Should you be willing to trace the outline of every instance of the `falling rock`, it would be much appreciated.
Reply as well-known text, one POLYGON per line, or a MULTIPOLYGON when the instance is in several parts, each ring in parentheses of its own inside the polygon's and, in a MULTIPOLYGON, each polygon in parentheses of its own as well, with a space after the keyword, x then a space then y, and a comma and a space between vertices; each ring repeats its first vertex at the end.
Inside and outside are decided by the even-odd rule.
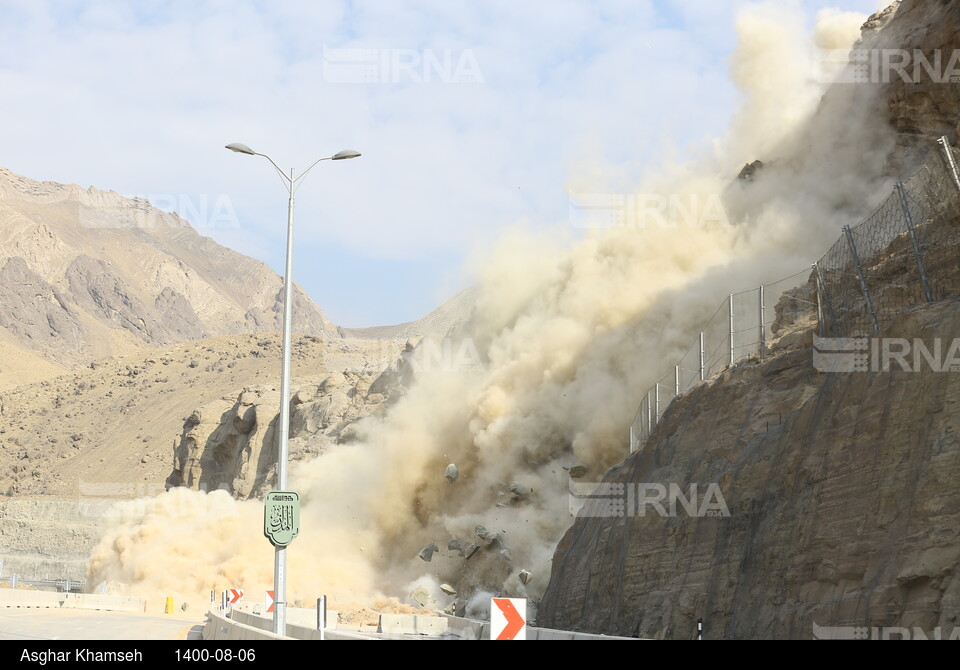
POLYGON ((449 551, 461 551, 462 547, 458 540, 454 539, 449 541, 447 546, 449 551))
POLYGON ((432 559, 432 556, 435 551, 438 551, 438 548, 436 544, 431 542, 430 544, 425 547, 419 552, 418 557, 425 561, 429 563, 432 559))
POLYGON ((487 542, 486 547, 485 547, 487 551, 497 551, 503 547, 502 537, 500 533, 495 533, 486 536, 487 542))
POLYGON ((569 476, 575 479, 583 477, 587 472, 587 467, 580 465, 570 467, 569 472, 569 476))
POLYGON ((469 560, 479 550, 480 546, 477 544, 469 544, 463 551, 465 560, 469 560))
POLYGON ((488 534, 487 530, 484 526, 480 525, 475 525, 475 535, 481 538, 486 538, 488 534))
POLYGON ((446 478, 452 483, 456 481, 459 475, 458 469, 455 464, 452 463, 447 466, 444 475, 445 479, 446 478))
POLYGON ((425 607, 432 599, 428 591, 422 587, 418 587, 411 592, 410 597, 413 600, 421 607, 425 607))
POLYGON ((457 591, 450 585, 446 583, 443 583, 439 586, 442 592, 448 595, 456 595, 457 591))
POLYGON ((528 584, 531 579, 532 575, 528 570, 524 569, 519 572, 518 577, 522 584, 528 584))

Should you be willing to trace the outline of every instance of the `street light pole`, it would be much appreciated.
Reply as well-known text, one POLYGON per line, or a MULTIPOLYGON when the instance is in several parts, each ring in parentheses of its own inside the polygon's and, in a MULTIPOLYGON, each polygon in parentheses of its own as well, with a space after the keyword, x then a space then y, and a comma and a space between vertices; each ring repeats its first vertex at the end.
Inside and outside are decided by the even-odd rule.
MULTIPOLYGON (((292 167, 289 176, 266 154, 255 152, 244 144, 232 143, 224 147, 237 153, 262 156, 270 162, 284 180, 289 194, 288 207, 286 253, 283 295, 283 327, 280 417, 276 490, 287 491, 287 479, 291 369, 292 303, 292 268, 295 192, 299 182, 319 162, 325 160, 342 160, 359 157, 360 153, 350 150, 341 151, 334 155, 317 159, 297 177, 292 167)), ((286 546, 275 546, 274 584, 274 634, 286 635, 286 546)))

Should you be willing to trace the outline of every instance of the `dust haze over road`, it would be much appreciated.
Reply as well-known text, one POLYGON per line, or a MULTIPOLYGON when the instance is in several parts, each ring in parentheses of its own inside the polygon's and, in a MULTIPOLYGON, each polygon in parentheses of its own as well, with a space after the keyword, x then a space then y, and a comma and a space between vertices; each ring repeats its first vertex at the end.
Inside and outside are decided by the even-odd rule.
MULTIPOLYGON (((474 318, 456 334, 456 342, 470 341, 481 364, 460 370, 421 370, 415 383, 383 419, 361 422, 359 442, 339 445, 291 470, 291 485, 303 498, 302 533, 289 550, 289 602, 328 593, 333 603, 374 606, 388 596, 405 600, 413 588, 424 587, 441 608, 455 599, 440 592, 439 583, 453 583, 462 599, 486 591, 537 598, 546 587, 555 544, 570 523, 567 468, 584 464, 591 482, 627 454, 626 431, 642 391, 663 372, 662 361, 677 359, 724 295, 804 268, 835 239, 839 227, 866 213, 889 184, 883 160, 894 144, 893 132, 868 114, 871 93, 858 86, 840 91, 820 106, 825 85, 811 77, 816 49, 850 48, 865 17, 824 11, 812 36, 801 33, 796 15, 769 5, 745 11, 738 23, 739 47, 730 65, 743 100, 728 133, 687 164, 666 163, 639 183, 636 192, 699 198, 727 194, 729 225, 650 226, 587 230, 578 240, 565 222, 550 234, 530 234, 519 228, 475 256, 481 284, 474 318), (735 183, 740 168, 759 158, 770 167, 749 191, 735 183), (487 530, 486 550, 468 560, 447 542, 477 543, 477 525, 487 530), (416 554, 432 541, 440 548, 426 564, 416 554), (443 477, 447 464, 455 462, 461 475, 453 484, 443 477), (517 578, 521 568, 534 574, 528 585, 517 578)), ((88 579, 148 596, 154 593, 202 603, 208 589, 242 585, 251 591, 272 585, 272 549, 261 536, 262 503, 232 500, 228 494, 173 490, 155 499, 128 503, 92 555, 88 579)), ((571 191, 602 192, 603 184, 574 173, 568 184, 571 191)))

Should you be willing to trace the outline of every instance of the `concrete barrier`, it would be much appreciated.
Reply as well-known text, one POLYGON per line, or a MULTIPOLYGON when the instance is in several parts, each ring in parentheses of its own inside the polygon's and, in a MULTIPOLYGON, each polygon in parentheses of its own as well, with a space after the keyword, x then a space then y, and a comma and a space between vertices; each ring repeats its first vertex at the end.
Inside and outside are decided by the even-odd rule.
MULTIPOLYGON (((526 635, 526 640, 635 640, 639 638, 615 636, 549 629, 527 626, 526 635)), ((445 615, 449 628, 449 632, 464 640, 490 640, 490 625, 488 621, 475 620, 449 615, 445 615)))
POLYGON ((104 610, 126 612, 142 612, 142 602, 140 598, 127 596, 49 592, 18 589, 0 589, 0 608, 48 608, 104 610))
MULTIPOLYGON (((317 611, 304 608, 297 608, 298 612, 293 612, 294 608, 290 607, 287 611, 287 633, 286 638, 300 640, 320 640, 320 633, 317 629, 317 611), (291 619, 298 621, 309 621, 309 624, 290 623, 291 619)), ((273 634, 273 614, 255 614, 247 608, 230 609, 230 621, 273 634)), ((337 631, 337 612, 333 610, 327 610, 327 626, 324 632, 324 640, 373 640, 378 639, 355 631, 337 631)))
POLYGON ((408 634, 415 634, 416 630, 415 619, 414 615, 404 614, 381 614, 379 618, 379 623, 378 632, 387 635, 398 636, 408 634))
POLYGON ((446 617, 415 615, 415 630, 416 634, 437 637, 447 634, 449 628, 449 624, 446 617))
POLYGON ((210 611, 208 615, 208 620, 204 627, 202 636, 204 640, 219 640, 242 641, 265 640, 289 640, 294 638, 277 635, 270 631, 264 630, 229 619, 222 613, 210 611))
MULTIPOLYGON (((324 633, 324 640, 335 640, 419 639, 415 635, 428 635, 436 637, 447 635, 465 640, 488 640, 490 635, 489 622, 468 619, 447 615, 440 617, 413 615, 391 615, 383 614, 376 632, 372 628, 355 631, 326 629, 324 633)), ((203 630, 203 640, 245 640, 278 639, 320 640, 320 632, 314 627, 287 623, 287 636, 279 636, 272 633, 272 619, 267 616, 234 609, 229 618, 218 612, 208 612, 209 619, 203 630)), ((532 627, 527 626, 527 640, 634 640, 638 638, 612 636, 532 627)))

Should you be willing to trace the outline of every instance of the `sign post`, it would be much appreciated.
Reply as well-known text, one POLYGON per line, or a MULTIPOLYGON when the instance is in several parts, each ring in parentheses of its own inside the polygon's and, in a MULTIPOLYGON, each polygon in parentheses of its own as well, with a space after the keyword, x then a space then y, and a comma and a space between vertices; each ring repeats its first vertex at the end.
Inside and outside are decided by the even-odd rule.
POLYGON ((287 547, 299 533, 300 519, 300 505, 299 496, 296 492, 288 491, 271 491, 266 495, 264 513, 264 534, 275 547, 287 547))
MULTIPOLYGON (((274 585, 275 598, 274 621, 274 632, 286 635, 286 547, 299 535, 300 523, 300 505, 299 496, 295 491, 281 491, 268 492, 264 504, 264 534, 275 548, 274 585)), ((286 478, 282 475, 279 486, 285 486, 286 478)))

